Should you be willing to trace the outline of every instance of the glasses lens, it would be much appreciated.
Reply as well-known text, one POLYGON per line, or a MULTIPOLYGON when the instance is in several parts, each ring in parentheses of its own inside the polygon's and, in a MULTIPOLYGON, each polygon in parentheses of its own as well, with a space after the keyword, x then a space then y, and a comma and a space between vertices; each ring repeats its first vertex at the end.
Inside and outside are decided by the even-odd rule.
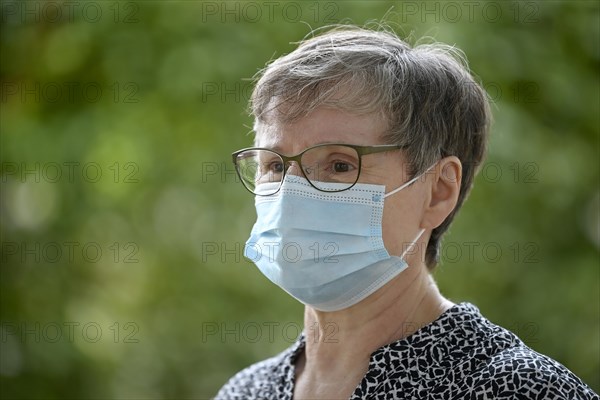
POLYGON ((360 164, 360 158, 358 153, 354 148, 342 145, 326 145, 314 147, 308 150, 302 155, 301 163, 306 175, 313 185, 320 190, 333 192, 345 190, 354 185, 358 180, 360 164))
POLYGON ((236 160, 236 166, 240 177, 243 183, 252 193, 260 195, 270 195, 276 193, 279 189, 280 184, 282 180, 284 169, 284 163, 279 155, 268 150, 248 150, 237 155, 236 160))

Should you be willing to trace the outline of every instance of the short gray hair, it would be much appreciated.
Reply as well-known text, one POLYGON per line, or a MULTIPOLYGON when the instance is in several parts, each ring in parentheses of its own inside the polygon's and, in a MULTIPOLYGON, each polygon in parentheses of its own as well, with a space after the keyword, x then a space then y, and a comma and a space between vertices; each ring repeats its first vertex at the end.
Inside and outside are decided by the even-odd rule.
POLYGON ((461 186, 456 207, 438 228, 434 229, 427 245, 425 262, 431 271, 438 262, 441 239, 471 189, 476 171, 484 159, 491 116, 487 94, 471 75, 463 54, 454 47, 439 43, 423 44, 412 47, 391 32, 370 30, 351 26, 339 26, 300 43, 296 50, 270 63, 259 74, 251 97, 250 110, 255 119, 255 126, 273 120, 280 122, 291 122, 307 114, 319 106, 326 106, 358 113, 380 113, 387 120, 388 128, 381 139, 389 143, 407 145, 405 152, 411 176, 416 176, 440 159, 452 155, 459 158, 463 167, 461 186))

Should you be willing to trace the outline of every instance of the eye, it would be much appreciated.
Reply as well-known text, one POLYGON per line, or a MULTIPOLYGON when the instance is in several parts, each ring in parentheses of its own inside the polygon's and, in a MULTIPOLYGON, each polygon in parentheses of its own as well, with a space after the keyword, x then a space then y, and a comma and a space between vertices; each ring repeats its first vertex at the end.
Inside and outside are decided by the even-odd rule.
POLYGON ((284 169, 284 166, 282 162, 278 161, 274 161, 270 163, 269 162, 268 169, 269 171, 275 173, 282 173, 284 169))
POLYGON ((358 161, 352 160, 349 157, 337 155, 337 156, 331 158, 329 162, 329 166, 328 168, 330 173, 335 174, 340 174, 352 172, 358 169, 358 161))
POLYGON ((341 161, 337 161, 333 163, 332 168, 333 172, 339 173, 348 172, 353 168, 351 165, 345 162, 341 161))

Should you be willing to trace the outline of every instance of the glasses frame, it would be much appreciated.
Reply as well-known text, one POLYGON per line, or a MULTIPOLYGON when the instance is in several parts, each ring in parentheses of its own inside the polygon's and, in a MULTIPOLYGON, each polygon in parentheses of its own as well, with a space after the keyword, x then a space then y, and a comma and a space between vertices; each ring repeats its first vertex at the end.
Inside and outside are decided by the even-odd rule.
POLYGON ((285 156, 274 150, 269 148, 255 147, 244 148, 232 153, 232 160, 236 170, 237 174, 243 185, 248 191, 257 196, 271 196, 277 194, 280 190, 291 161, 296 162, 303 175, 312 187, 322 192, 329 193, 334 193, 348 190, 355 186, 359 179, 362 168, 362 156, 406 148, 408 145, 380 145, 364 146, 341 143, 324 143, 307 148, 297 155, 291 156, 285 156), (355 182, 347 188, 336 190, 324 190, 317 187, 312 183, 311 179, 307 176, 301 163, 301 158, 306 152, 315 148, 327 146, 333 146, 331 145, 348 147, 355 150, 358 155, 358 173, 355 182), (264 150, 269 151, 277 155, 282 159, 284 166, 283 173, 277 189, 275 192, 265 195, 256 193, 247 186, 243 178, 237 162, 237 158, 241 153, 253 150, 264 150))

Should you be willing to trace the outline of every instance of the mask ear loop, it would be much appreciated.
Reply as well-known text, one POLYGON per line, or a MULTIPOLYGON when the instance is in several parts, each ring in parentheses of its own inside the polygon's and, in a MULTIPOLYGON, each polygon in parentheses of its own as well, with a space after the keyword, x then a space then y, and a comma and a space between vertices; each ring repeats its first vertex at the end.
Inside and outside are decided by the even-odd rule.
MULTIPOLYGON (((394 194, 405 188, 413 183, 421 177, 430 171, 437 163, 437 162, 432 165, 425 171, 421 174, 417 176, 395 189, 384 195, 384 198, 394 194)), ((405 255, 414 247, 419 239, 425 231, 424 227, 419 232, 411 243, 403 252, 399 258, 404 259, 405 255)))
POLYGON ((417 235, 411 243, 404 251, 401 255, 400 258, 402 258, 404 260, 405 255, 409 252, 408 251, 413 249, 419 239, 423 234, 425 231, 424 227, 423 229, 421 229, 417 235))
POLYGON ((410 180, 399 187, 387 193, 383 196, 384 198, 394 194, 407 187, 426 174, 437 164, 437 162, 432 165, 425 171, 419 175, 410 180))

